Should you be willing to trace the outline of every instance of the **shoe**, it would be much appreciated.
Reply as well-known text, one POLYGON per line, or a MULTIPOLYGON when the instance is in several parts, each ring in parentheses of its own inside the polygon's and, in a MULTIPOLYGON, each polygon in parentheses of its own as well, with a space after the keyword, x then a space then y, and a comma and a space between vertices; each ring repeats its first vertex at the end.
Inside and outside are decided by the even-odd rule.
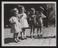
POLYGON ((27 37, 26 37, 23 39, 27 39, 27 37))
POLYGON ((21 37, 18 38, 21 39, 21 37))
POLYGON ((21 38, 21 40, 24 40, 24 38, 21 38))
POLYGON ((17 39, 15 39, 15 42, 18 43, 17 39))
POLYGON ((17 43, 21 40, 16 39, 15 38, 15 42, 17 43))

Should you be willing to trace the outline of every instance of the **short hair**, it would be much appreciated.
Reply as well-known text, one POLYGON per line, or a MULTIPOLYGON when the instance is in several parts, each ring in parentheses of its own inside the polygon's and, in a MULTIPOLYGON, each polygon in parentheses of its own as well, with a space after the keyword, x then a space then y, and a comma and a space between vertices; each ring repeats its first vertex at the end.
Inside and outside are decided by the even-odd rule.
POLYGON ((19 10, 16 8, 15 8, 11 10, 11 12, 15 12, 19 10))

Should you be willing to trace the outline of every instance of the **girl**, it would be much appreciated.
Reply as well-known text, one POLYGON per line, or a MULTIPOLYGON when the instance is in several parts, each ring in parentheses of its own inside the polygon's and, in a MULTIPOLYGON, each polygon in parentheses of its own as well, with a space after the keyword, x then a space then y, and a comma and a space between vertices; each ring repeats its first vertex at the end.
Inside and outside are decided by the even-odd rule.
POLYGON ((29 27, 27 20, 27 16, 25 12, 25 8, 24 7, 19 5, 19 8, 22 8, 19 10, 21 10, 19 14, 20 16, 19 15, 20 19, 20 22, 22 26, 21 25, 23 32, 22 30, 23 35, 22 39, 26 39, 26 34, 25 30, 28 26, 29 27))
POLYGON ((17 43, 19 40, 19 38, 18 38, 20 34, 20 33, 22 30, 21 29, 21 25, 18 18, 19 13, 18 15, 18 10, 19 9, 15 8, 11 11, 14 13, 12 17, 9 19, 11 20, 9 20, 12 25, 12 30, 14 30, 14 39, 17 43))

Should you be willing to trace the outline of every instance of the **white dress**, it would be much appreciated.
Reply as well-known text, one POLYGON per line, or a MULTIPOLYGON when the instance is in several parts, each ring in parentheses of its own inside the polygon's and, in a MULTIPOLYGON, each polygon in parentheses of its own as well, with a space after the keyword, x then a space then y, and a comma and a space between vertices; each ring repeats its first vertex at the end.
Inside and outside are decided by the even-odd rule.
POLYGON ((22 28, 26 28, 29 27, 27 20, 27 16, 24 12, 22 15, 23 15, 21 19, 20 20, 22 27, 22 28))
POLYGON ((9 21, 11 22, 9 23, 15 23, 13 24, 13 28, 12 31, 13 29, 15 33, 18 33, 22 31, 21 29, 21 25, 19 21, 18 23, 18 18, 13 16, 14 17, 11 17, 9 21))

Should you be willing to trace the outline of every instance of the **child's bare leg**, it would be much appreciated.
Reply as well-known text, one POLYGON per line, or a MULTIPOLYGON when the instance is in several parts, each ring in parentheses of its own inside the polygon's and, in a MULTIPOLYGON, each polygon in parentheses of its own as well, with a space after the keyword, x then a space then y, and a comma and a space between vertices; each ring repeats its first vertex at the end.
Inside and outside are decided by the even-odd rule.
POLYGON ((15 33, 14 36, 15 36, 14 39, 17 43, 19 41, 18 34, 18 33, 15 33))
POLYGON ((32 26, 31 37, 32 39, 33 37, 33 28, 32 26))
POLYGON ((21 32, 19 32, 17 38, 19 41, 21 38, 21 32))
POLYGON ((37 29, 37 36, 39 36, 39 26, 37 29))
POLYGON ((23 31, 23 38, 26 39, 26 33, 24 28, 23 31))
POLYGON ((35 37, 35 27, 33 27, 33 37, 35 37))
POLYGON ((21 37, 19 38, 22 38, 22 32, 20 32, 21 37))
POLYGON ((31 38, 32 35, 32 29, 31 27, 30 36, 31 38))

